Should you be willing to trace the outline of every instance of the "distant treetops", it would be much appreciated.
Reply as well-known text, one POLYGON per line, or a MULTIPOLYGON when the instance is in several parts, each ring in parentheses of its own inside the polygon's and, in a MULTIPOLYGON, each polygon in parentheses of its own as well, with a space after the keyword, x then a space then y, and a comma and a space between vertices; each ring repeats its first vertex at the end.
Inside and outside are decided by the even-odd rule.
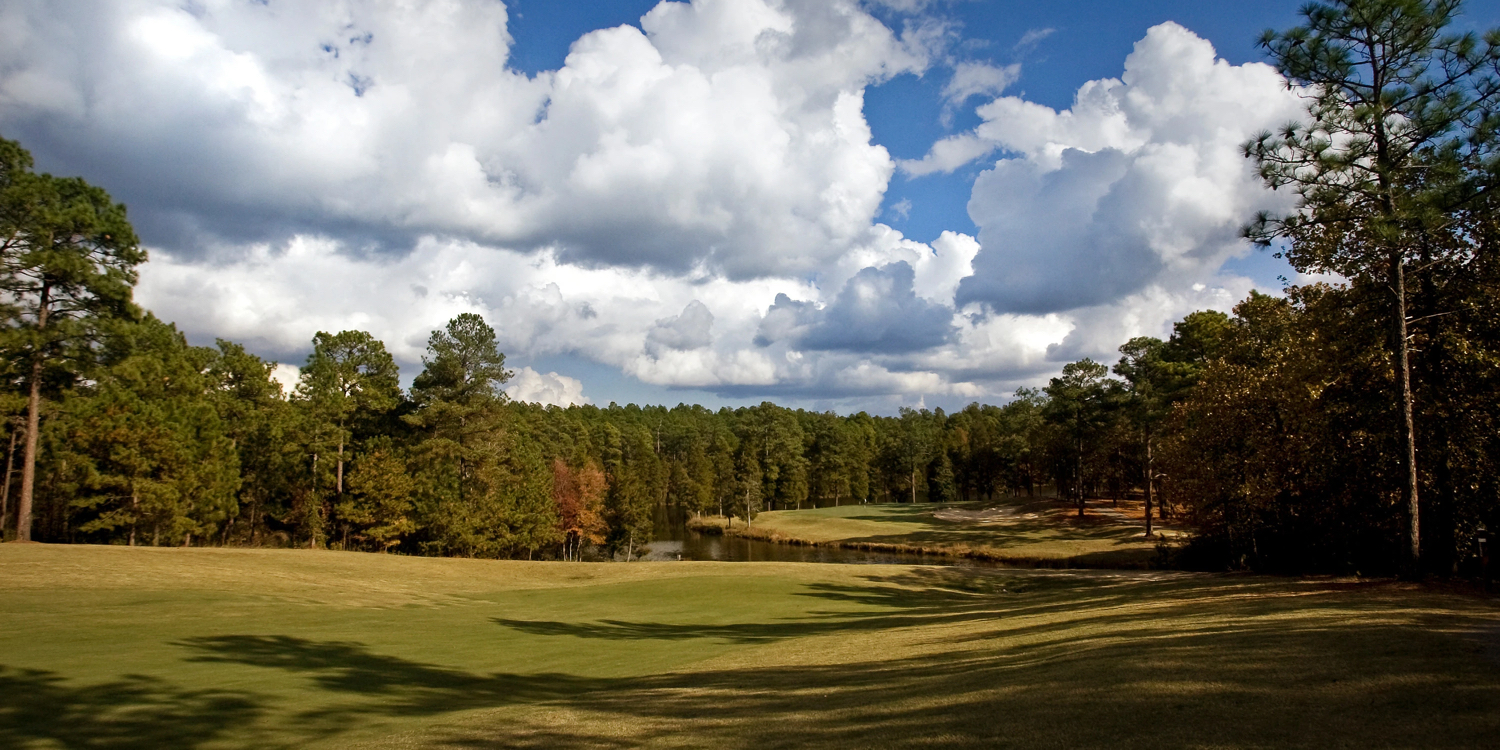
POLYGON ((1243 147, 1269 187, 1296 192, 1292 211, 1255 217, 1245 234, 1283 254, 1300 273, 1335 274, 1340 283, 1288 287, 1283 298, 1251 293, 1231 314, 1197 311, 1175 324, 1170 339, 1133 338, 1112 369, 1088 359, 1068 364, 1043 389, 1022 389, 1003 407, 974 404, 956 412, 903 409, 897 417, 806 412, 769 404, 714 412, 697 406, 556 408, 508 402, 501 387, 509 376, 492 327, 478 315, 462 314, 434 333, 409 392, 383 343, 362 331, 318 332, 296 388, 288 395, 270 377, 273 366, 229 341, 202 348, 130 302, 136 267, 146 259, 120 205, 82 180, 38 174, 20 145, 0 139, 0 391, 8 458, 0 500, 0 533, 22 539, 137 544, 289 545, 484 557, 633 558, 652 540, 664 507, 752 519, 762 510, 861 502, 943 502, 1045 492, 1087 514, 1090 500, 1144 497, 1143 534, 1153 534, 1152 519, 1175 515, 1195 533, 1177 561, 1204 567, 1453 574, 1473 565, 1479 527, 1500 528, 1500 335, 1500 33, 1451 35, 1457 0, 1340 0, 1307 5, 1303 27, 1265 34, 1262 44, 1290 84, 1307 94, 1307 117, 1243 147))

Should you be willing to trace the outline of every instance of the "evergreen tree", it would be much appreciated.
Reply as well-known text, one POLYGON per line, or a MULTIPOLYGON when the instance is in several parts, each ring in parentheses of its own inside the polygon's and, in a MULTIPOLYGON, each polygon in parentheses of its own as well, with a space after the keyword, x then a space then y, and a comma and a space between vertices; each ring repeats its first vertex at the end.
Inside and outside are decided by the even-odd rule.
POLYGON ((929 499, 933 502, 956 502, 959 498, 953 463, 947 451, 941 451, 935 463, 937 467, 929 481, 928 490, 929 499))
POLYGON ((1061 376, 1050 380, 1045 392, 1048 398, 1045 412, 1049 422, 1061 428, 1066 435, 1067 457, 1064 465, 1072 471, 1058 477, 1060 486, 1069 485, 1080 517, 1084 516, 1086 489, 1097 471, 1089 466, 1090 452, 1098 447, 1098 441, 1117 405, 1120 393, 1119 383, 1108 378, 1108 368, 1089 359, 1084 359, 1064 366, 1061 376))
POLYGON ((326 427, 322 431, 334 443, 335 491, 340 497, 344 491, 344 470, 346 450, 352 437, 352 424, 356 419, 392 409, 400 400, 399 369, 381 342, 365 331, 343 331, 335 335, 319 331, 313 338, 313 350, 301 371, 296 395, 308 408, 311 417, 326 427))
POLYGON ((28 395, 16 537, 30 541, 40 423, 45 395, 76 379, 94 358, 93 351, 109 321, 135 318, 137 312, 131 301, 137 267, 146 257, 125 215, 125 206, 113 202, 106 192, 78 178, 59 178, 33 172, 31 155, 13 141, 0 139, 0 293, 5 308, 4 350, 14 358, 28 395))
POLYGON ((919 486, 924 485, 927 468, 937 452, 937 432, 932 413, 924 409, 920 411, 904 407, 900 411, 900 419, 897 427, 896 440, 892 447, 897 451, 897 459, 906 473, 910 502, 917 503, 919 486))
POLYGON ((407 471, 406 463, 388 440, 375 442, 356 456, 348 480, 348 492, 334 509, 357 541, 370 542, 377 551, 385 552, 401 543, 402 539, 416 530, 412 497, 415 493, 415 482, 407 471))
POLYGON ((735 490, 731 502, 731 513, 745 517, 747 527, 753 524, 754 516, 760 512, 762 505, 762 493, 764 485, 761 465, 753 445, 742 445, 736 457, 735 472, 735 490))
POLYGON ((285 501, 292 496, 304 453, 298 444, 295 415, 284 395, 282 386, 270 377, 276 366, 250 353, 241 345, 220 338, 217 342, 217 355, 208 366, 209 390, 225 432, 238 456, 241 481, 239 495, 240 518, 244 519, 237 531, 245 543, 253 546, 263 543, 266 516, 285 517, 289 510, 285 501))
POLYGON ((1288 240, 1286 257, 1299 272, 1335 272, 1354 283, 1386 291, 1394 394, 1407 477, 1402 488, 1407 514, 1409 570, 1418 572, 1421 558, 1420 485, 1411 344, 1417 323, 1410 314, 1411 275, 1427 269, 1446 251, 1464 252, 1465 243, 1447 241, 1456 228, 1453 214, 1487 193, 1495 183, 1500 101, 1500 35, 1450 34, 1446 31, 1459 12, 1460 0, 1338 0, 1304 6, 1305 25, 1283 32, 1267 31, 1261 42, 1290 86, 1303 87, 1309 96, 1308 119, 1246 143, 1245 154, 1256 161, 1267 186, 1294 189, 1299 199, 1296 210, 1286 216, 1261 215, 1246 233, 1260 243, 1288 240))
POLYGON ((128 544, 135 545, 139 534, 149 531, 153 545, 163 540, 184 544, 218 535, 223 542, 230 522, 238 513, 236 493, 240 484, 238 458, 231 439, 225 433, 212 396, 206 371, 216 354, 213 350, 189 346, 177 329, 148 316, 141 323, 119 326, 107 343, 109 366, 98 375, 95 384, 65 400, 59 425, 63 439, 53 449, 59 462, 71 464, 81 481, 78 494, 69 505, 87 514, 78 531, 111 537, 122 531, 128 544))

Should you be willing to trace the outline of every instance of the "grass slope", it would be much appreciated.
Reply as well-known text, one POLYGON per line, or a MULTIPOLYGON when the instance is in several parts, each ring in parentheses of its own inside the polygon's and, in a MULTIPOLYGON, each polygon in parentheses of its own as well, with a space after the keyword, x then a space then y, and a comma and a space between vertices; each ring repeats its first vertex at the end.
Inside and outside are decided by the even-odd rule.
MULTIPOLYGON (((763 512, 748 529, 742 521, 728 530, 732 534, 771 541, 958 556, 1012 563, 1082 567, 1147 567, 1156 555, 1158 541, 1177 539, 1181 534, 1172 524, 1159 529, 1161 536, 1144 538, 1140 501, 1091 506, 1086 516, 1078 519, 1074 505, 1052 499, 1018 499, 966 503, 851 505, 813 509, 763 512)), ((727 521, 717 516, 691 521, 690 526, 706 532, 721 531, 727 521)))
POLYGON ((527 747, 1160 747, 1477 747, 1494 743, 1500 723, 1500 610, 1494 601, 1391 584, 1125 571, 969 570, 918 567, 724 563, 580 564, 421 559, 313 551, 183 550, 3 545, 0 553, 0 748, 527 747))

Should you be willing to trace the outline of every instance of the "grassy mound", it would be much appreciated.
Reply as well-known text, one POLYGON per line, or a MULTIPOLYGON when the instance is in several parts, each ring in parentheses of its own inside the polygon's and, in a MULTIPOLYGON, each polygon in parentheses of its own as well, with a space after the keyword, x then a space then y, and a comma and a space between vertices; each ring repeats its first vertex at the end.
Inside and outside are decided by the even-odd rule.
POLYGON ((689 526, 706 533, 725 533, 776 542, 959 557, 1045 567, 1146 568, 1158 555, 1158 543, 1171 543, 1181 537, 1180 531, 1169 524, 1152 538, 1145 538, 1139 501, 1095 505, 1080 519, 1072 504, 1049 499, 1014 499, 979 503, 858 505, 760 513, 749 527, 717 516, 691 520, 689 526))
POLYGON ((422 559, 311 551, 177 550, 4 545, 0 555, 0 747, 84 747, 752 747, 953 746, 1474 747, 1492 744, 1500 724, 1500 609, 1493 600, 1391 584, 1127 571, 977 570, 914 567, 728 563, 574 564, 422 559))

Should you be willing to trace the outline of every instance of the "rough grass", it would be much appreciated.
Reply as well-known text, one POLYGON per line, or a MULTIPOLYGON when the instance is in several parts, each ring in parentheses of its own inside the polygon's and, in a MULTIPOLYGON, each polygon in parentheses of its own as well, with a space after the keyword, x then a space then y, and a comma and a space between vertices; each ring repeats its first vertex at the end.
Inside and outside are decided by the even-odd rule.
POLYGON ((776 542, 960 557, 1033 566, 1135 568, 1149 567, 1158 554, 1158 544, 1178 540, 1182 533, 1171 524, 1159 525, 1153 538, 1144 537, 1141 502, 1093 502, 1084 518, 1076 517, 1076 505, 1055 500, 1016 498, 988 502, 857 505, 760 513, 748 529, 741 518, 736 525, 719 516, 691 519, 689 527, 708 533, 725 533, 776 542))
POLYGON ((178 550, 3 545, 0 553, 0 748, 286 747, 1162 747, 1492 747, 1500 722, 1500 607, 1491 599, 1395 584, 1134 571, 1080 571, 730 563, 584 564, 467 561, 308 551, 178 550))

